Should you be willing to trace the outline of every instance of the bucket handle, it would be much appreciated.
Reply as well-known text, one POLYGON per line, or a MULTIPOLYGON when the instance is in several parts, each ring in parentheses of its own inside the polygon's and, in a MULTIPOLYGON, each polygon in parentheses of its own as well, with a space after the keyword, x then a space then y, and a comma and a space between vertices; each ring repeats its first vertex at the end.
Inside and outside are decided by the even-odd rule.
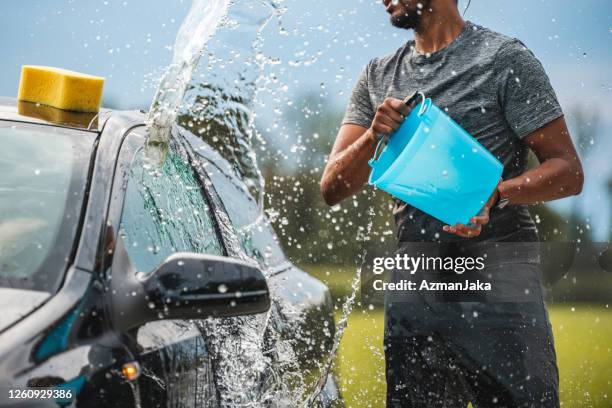
MULTIPOLYGON (((432 102, 431 99, 427 99, 425 95, 422 91, 417 91, 410 97, 404 99, 404 104, 410 107, 414 102, 415 104, 420 96, 422 104, 418 114, 419 117, 423 115, 431 105, 432 102)), ((379 140, 377 145, 373 157, 367 162, 373 168, 378 160, 382 145, 388 143, 389 135, 379 135, 379 140)))
POLYGON ((423 116, 430 107, 431 107, 432 101, 430 98, 425 98, 424 94, 420 93, 422 95, 423 101, 423 102, 419 111, 418 114, 419 117, 423 116))
POLYGON ((379 156, 379 152, 381 151, 381 147, 382 145, 387 143, 388 136, 386 135, 382 135, 379 139, 378 143, 375 150, 373 157, 368 161, 368 163, 371 167, 375 167, 374 166, 378 160, 379 156))
POLYGON ((404 99, 403 103, 409 107, 412 107, 413 104, 416 104, 420 96, 422 102, 426 99, 425 94, 421 91, 416 91, 413 95, 404 99))

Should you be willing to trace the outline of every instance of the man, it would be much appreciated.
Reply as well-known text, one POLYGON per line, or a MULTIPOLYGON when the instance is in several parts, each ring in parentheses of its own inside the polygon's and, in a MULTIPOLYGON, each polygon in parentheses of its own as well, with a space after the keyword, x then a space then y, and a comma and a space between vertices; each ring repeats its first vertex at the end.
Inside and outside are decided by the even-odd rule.
POLYGON ((362 72, 355 87, 321 181, 321 192, 327 204, 334 205, 359 191, 369 176, 368 160, 372 157, 379 139, 397 129, 411 109, 402 102, 405 97, 421 91, 498 158, 504 165, 503 179, 479 215, 473 218, 470 224, 449 226, 397 199, 394 211, 397 229, 398 253, 410 251, 410 242, 459 242, 474 246, 496 243, 497 276, 503 281, 503 292, 514 292, 527 281, 535 284, 529 301, 502 302, 466 301, 439 303, 422 302, 396 303, 387 297, 385 315, 385 342, 388 407, 465 407, 469 402, 478 407, 558 407, 558 375, 551 331, 539 281, 539 268, 530 243, 538 240, 536 228, 526 206, 581 193, 583 181, 582 167, 572 142, 558 101, 541 64, 522 43, 462 19, 455 0, 383 0, 393 26, 414 30, 414 38, 391 55, 371 60, 362 72), (504 250, 504 243, 528 243, 527 250, 504 250), (540 164, 527 170, 528 150, 535 152, 540 164))

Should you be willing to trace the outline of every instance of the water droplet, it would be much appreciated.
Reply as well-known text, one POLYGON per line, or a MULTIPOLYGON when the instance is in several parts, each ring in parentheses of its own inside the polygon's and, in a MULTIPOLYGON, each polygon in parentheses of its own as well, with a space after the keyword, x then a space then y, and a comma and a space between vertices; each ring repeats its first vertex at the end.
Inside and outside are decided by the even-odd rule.
POLYGON ((226 293, 228 289, 228 287, 224 284, 220 284, 218 287, 218 292, 221 293, 226 293))

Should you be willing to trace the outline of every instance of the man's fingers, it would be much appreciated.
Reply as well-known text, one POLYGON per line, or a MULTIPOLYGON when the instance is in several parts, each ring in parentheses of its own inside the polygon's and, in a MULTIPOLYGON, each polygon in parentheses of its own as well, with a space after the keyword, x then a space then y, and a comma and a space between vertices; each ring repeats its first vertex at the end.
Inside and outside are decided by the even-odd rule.
POLYGON ((483 226, 487 224, 488 224, 490 218, 487 211, 487 214, 483 215, 481 215, 471 218, 470 221, 473 224, 483 226))
POLYGON ((401 114, 405 117, 409 114, 412 108, 406 105, 403 100, 399 99, 391 98, 387 98, 385 101, 386 104, 395 111, 401 114))
POLYGON ((402 100, 391 98, 386 98, 382 104, 378 107, 372 126, 377 133, 381 133, 388 134, 392 133, 399 128, 405 119, 406 115, 410 112, 411 108, 405 105, 402 100))
POLYGON ((372 127, 376 134, 381 134, 388 135, 394 132, 394 129, 382 123, 375 123, 372 127))
POLYGON ((458 233, 462 234, 462 236, 469 237, 475 237, 481 234, 481 226, 477 225, 473 227, 469 227, 462 224, 459 224, 455 226, 455 227, 458 233))
POLYGON ((479 225, 474 228, 470 228, 462 224, 458 224, 453 226, 444 226, 443 229, 446 232, 465 238, 472 238, 476 237, 480 235, 482 229, 480 225, 479 225))
POLYGON ((378 121, 394 129, 394 130, 400 127, 401 125, 402 121, 397 121, 395 120, 384 112, 380 112, 376 115, 378 115, 378 121))
POLYGON ((383 125, 388 127, 393 131, 394 131, 399 128, 400 124, 389 118, 384 116, 385 115, 381 115, 377 120, 377 122, 383 125))
POLYGON ((399 124, 401 124, 405 118, 404 115, 399 112, 395 110, 391 107, 383 104, 380 108, 381 111, 390 118, 399 124))
POLYGON ((394 120, 390 117, 382 110, 379 107, 379 109, 375 116, 373 124, 375 127, 382 125, 390 128, 390 133, 398 129, 401 123, 394 120))

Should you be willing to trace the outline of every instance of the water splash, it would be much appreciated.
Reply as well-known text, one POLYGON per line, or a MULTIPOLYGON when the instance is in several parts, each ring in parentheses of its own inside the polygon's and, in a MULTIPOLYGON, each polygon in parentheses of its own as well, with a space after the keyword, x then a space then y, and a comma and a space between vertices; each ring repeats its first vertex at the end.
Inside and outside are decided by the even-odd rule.
POLYGON ((275 18, 279 21, 285 10, 280 5, 284 0, 261 0, 257 2, 234 0, 232 4, 232 14, 227 17, 223 24, 223 29, 216 32, 201 63, 196 80, 188 88, 185 95, 183 107, 178 117, 179 124, 193 133, 201 137, 232 164, 236 172, 263 209, 264 205, 265 181, 257 162, 257 156, 253 147, 256 142, 263 151, 266 142, 257 129, 253 107, 259 103, 259 94, 267 85, 266 67, 280 62, 263 54, 264 39, 263 32, 269 22, 275 18))
MULTIPOLYGON (((263 54, 263 30, 274 17, 282 15, 284 8, 279 6, 282 0, 262 0, 258 2, 210 0, 195 0, 177 36, 172 63, 160 83, 148 117, 149 135, 148 144, 167 145, 174 121, 201 138, 232 163, 234 169, 263 209, 264 181, 253 146, 254 139, 262 145, 266 143, 257 131, 252 107, 258 100, 258 91, 276 85, 276 80, 265 75, 266 67, 280 62, 263 54), (226 38, 227 32, 237 34, 238 38, 226 38), (238 11, 233 15, 229 14, 230 9, 238 11)), ((295 339, 313 348, 309 332, 297 333, 291 341, 284 338, 282 333, 299 331, 306 316, 276 293, 282 289, 270 284, 272 307, 268 313, 256 316, 204 320, 196 323, 206 341, 222 406, 237 407, 288 406, 310 406, 315 404, 332 368, 342 335, 355 302, 359 281, 359 269, 353 284, 352 293, 342 307, 342 312, 330 351, 315 370, 309 373, 298 363, 300 350, 296 348, 295 339)), ((249 255, 241 250, 239 244, 232 244, 233 252, 246 259, 249 255)), ((239 234, 259 224, 260 217, 245 228, 239 234)), ((234 228, 222 226, 229 235, 234 228)), ((159 156, 163 162, 164 151, 160 150, 159 156)), ((224 214, 218 214, 222 225, 224 214)))
POLYGON ((188 14, 180 28, 175 41, 172 62, 166 71, 159 85, 152 103, 147 120, 149 128, 149 142, 168 144, 171 127, 175 122, 188 86, 206 44, 215 32, 227 13, 230 5, 230 0, 194 0, 188 14))
MULTIPOLYGON (((348 325, 348 319, 351 314, 356 301, 357 293, 361 284, 361 273, 366 261, 367 252, 364 239, 364 249, 361 255, 355 274, 351 283, 351 293, 346 299, 342 307, 340 318, 337 323, 333 343, 321 375, 317 382, 314 390, 301 407, 306 408, 315 405, 317 399, 324 388, 329 374, 333 371, 334 366, 341 340, 348 325)), ((374 209, 369 207, 368 212, 369 218, 364 237, 369 236, 373 227, 374 217, 374 209)))
MULTIPOLYGON (((250 140, 257 134, 251 108, 257 99, 257 88, 269 60, 261 53, 263 29, 281 10, 274 1, 261 1, 259 15, 250 4, 242 3, 249 11, 239 10, 237 20, 227 16, 228 6, 235 3, 209 2, 195 0, 177 36, 173 62, 163 77, 149 115, 149 145, 167 145, 172 125, 175 121, 207 142, 232 163, 234 169, 250 190, 255 189, 261 207, 263 206, 264 184, 250 140), (208 51, 202 61, 201 68, 204 72, 198 77, 195 70, 206 44, 208 51), (223 36, 232 31, 240 31, 240 41, 229 41, 223 36), (240 47, 250 43, 244 33, 255 33, 248 50, 239 53, 240 47), (228 44, 232 44, 229 58, 224 56, 228 44), (234 72, 242 60, 247 68, 234 72), (216 33, 214 41, 210 42, 212 33, 216 33), (254 73, 256 77, 249 77, 247 71, 254 73)), ((291 311, 291 305, 282 303, 271 284, 270 290, 273 300, 271 310, 267 314, 231 318, 211 319, 195 322, 206 341, 221 406, 236 407, 297 406, 304 392, 292 345, 282 341, 277 327, 291 325, 300 326, 299 311, 291 311)), ((149 148, 154 162, 163 162, 163 150, 149 148)), ((234 242, 232 252, 247 260, 249 256, 234 242)), ((233 233, 232 225, 222 226, 228 235, 233 233)), ((218 214, 221 224, 229 223, 222 214, 218 214)), ((254 221, 255 225, 264 219, 260 216, 254 221)))

